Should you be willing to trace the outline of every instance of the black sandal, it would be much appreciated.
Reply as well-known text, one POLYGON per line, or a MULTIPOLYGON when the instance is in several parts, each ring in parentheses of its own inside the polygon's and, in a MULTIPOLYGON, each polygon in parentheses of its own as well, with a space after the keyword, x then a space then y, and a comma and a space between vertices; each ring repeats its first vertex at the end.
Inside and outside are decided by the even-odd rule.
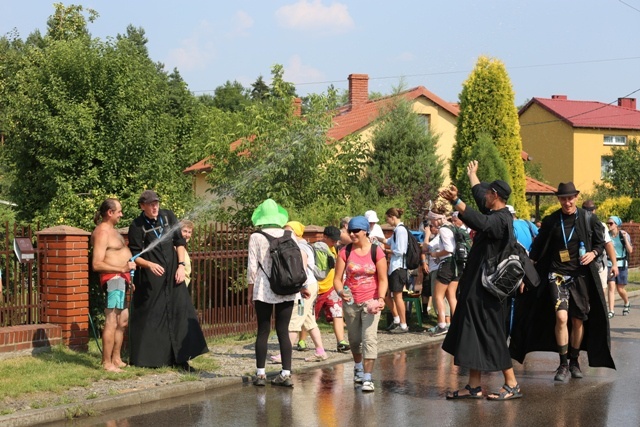
POLYGON ((499 391, 491 394, 487 396, 487 400, 498 401, 503 401, 521 398, 523 395, 520 390, 519 384, 517 384, 513 387, 509 387, 506 383, 502 387, 503 391, 499 391))
POLYGON ((464 389, 468 390, 469 394, 460 395, 458 390, 453 392, 447 393, 446 398, 448 400, 471 399, 483 399, 482 391, 482 387, 480 386, 473 388, 468 384, 467 384, 464 389))

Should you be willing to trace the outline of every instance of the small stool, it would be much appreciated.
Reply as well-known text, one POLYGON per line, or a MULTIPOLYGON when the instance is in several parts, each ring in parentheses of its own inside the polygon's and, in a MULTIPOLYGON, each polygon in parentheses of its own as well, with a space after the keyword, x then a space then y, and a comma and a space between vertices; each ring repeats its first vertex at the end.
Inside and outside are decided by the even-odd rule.
POLYGON ((411 313, 411 308, 415 308, 417 321, 420 328, 422 328, 423 323, 422 320, 422 302, 421 293, 415 293, 403 292, 403 301, 404 301, 410 304, 408 312, 409 316, 411 313))

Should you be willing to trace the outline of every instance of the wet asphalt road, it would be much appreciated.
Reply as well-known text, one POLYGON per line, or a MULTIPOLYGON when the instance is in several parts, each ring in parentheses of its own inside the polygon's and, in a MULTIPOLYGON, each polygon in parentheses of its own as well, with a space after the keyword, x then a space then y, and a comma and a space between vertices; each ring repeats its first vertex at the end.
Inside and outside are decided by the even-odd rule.
MULTIPOLYGON (((355 426, 543 426, 547 427, 582 426, 640 426, 640 298, 633 299, 631 316, 615 316, 611 323, 612 351, 618 369, 588 368, 585 354, 581 360, 585 378, 558 384, 552 380, 558 361, 557 354, 537 353, 528 356, 524 365, 515 364, 516 374, 524 395, 522 399, 504 402, 481 400, 447 401, 443 398, 446 392, 466 385, 466 374, 453 365, 452 357, 442 351, 439 343, 383 356, 378 359, 374 372, 375 392, 366 394, 353 384, 353 363, 339 364, 295 375, 293 390, 269 386, 260 388, 249 385, 239 385, 174 400, 167 400, 93 418, 49 425, 54 426, 196 426, 355 426)), ((502 375, 498 373, 483 374, 483 385, 485 392, 499 389, 502 384, 502 375)))

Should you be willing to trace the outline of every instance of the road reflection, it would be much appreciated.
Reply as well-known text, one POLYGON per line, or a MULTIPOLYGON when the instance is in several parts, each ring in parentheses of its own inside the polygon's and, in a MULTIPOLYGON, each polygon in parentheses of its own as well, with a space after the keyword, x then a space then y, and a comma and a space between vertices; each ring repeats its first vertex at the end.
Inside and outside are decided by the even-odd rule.
MULTIPOLYGON (((514 364, 524 395, 523 399, 505 402, 491 402, 484 399, 452 402, 444 399, 445 392, 465 386, 467 373, 453 365, 452 357, 442 351, 439 343, 380 356, 374 371, 375 393, 365 394, 353 382, 353 363, 338 364, 294 375, 294 390, 268 386, 260 388, 248 384, 229 387, 187 397, 146 404, 93 418, 57 423, 51 426, 106 426, 111 427, 162 426, 284 426, 403 426, 548 426, 552 427, 617 426, 640 426, 640 410, 636 400, 640 393, 640 367, 637 356, 640 352, 640 315, 612 320, 612 350, 618 369, 590 368, 583 351, 581 363, 586 374, 583 380, 571 380, 565 384, 553 382, 553 375, 558 362, 557 355, 550 353, 537 353, 529 356, 524 365, 514 364)), ((499 389, 503 379, 501 373, 483 374, 484 393, 499 389)))

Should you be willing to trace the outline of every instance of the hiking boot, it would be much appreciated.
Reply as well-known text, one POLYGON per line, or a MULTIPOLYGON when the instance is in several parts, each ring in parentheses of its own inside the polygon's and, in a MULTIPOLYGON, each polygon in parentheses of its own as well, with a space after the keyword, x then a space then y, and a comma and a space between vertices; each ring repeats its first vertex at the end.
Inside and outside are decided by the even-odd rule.
POLYGON ((404 328, 400 327, 397 327, 388 332, 391 334, 399 334, 406 333, 409 331, 408 327, 404 328))
POLYGON ((400 327, 400 324, 394 322, 385 328, 385 331, 389 332, 395 329, 400 327))
POLYGON ((253 381, 253 385, 256 386, 264 387, 266 384, 266 375, 256 375, 256 376, 253 381))
POLYGON ((363 383, 364 379, 364 373, 363 369, 359 369, 356 367, 354 367, 354 383, 361 384, 363 383))
POLYGON ((574 362, 570 362, 569 369, 572 378, 578 378, 576 379, 583 378, 583 376, 584 376, 581 370, 578 362, 574 362))
POLYGON ((275 386, 289 387, 293 387, 293 384, 290 375, 284 376, 282 374, 278 374, 278 376, 274 378, 271 382, 272 385, 275 386))
POLYGON ((337 344, 337 351, 342 353, 347 352, 350 350, 350 346, 344 339, 337 344))
POLYGON ((300 340, 295 348, 295 350, 300 351, 306 351, 310 349, 307 346, 306 341, 302 340, 300 340))
POLYGON ((434 331, 429 335, 433 337, 444 335, 448 332, 448 328, 443 328, 439 326, 436 326, 434 331))
POLYGON ((318 362, 322 361, 327 360, 329 356, 325 353, 321 354, 322 355, 317 354, 313 354, 312 356, 305 358, 305 361, 308 362, 318 362))
POLYGON ((568 379, 569 375, 569 366, 567 365, 562 364, 557 368, 556 373, 554 379, 555 381, 564 382, 568 379))
POLYGON ((374 390, 374 385, 372 381, 370 380, 366 381, 364 381, 362 385, 362 391, 365 392, 373 392, 374 390))

